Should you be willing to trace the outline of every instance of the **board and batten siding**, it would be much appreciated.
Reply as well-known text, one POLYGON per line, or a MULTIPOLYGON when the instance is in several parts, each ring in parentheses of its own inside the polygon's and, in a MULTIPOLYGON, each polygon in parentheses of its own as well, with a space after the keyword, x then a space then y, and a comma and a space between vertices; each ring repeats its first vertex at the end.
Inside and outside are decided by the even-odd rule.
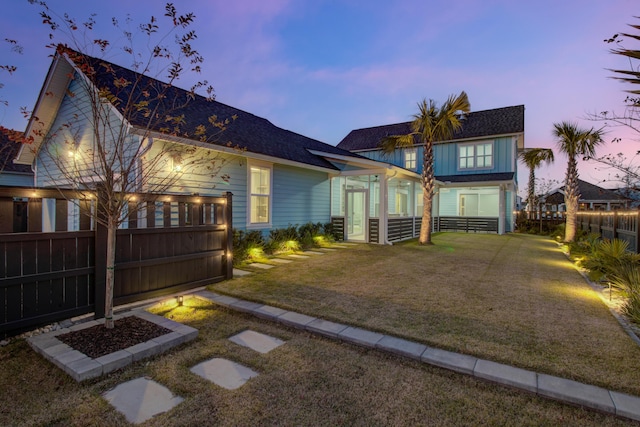
POLYGON ((492 139, 482 139, 460 143, 434 144, 435 167, 434 170, 436 176, 462 175, 482 173, 491 173, 514 172, 514 164, 513 160, 515 153, 513 152, 514 144, 512 137, 503 137, 492 139), (462 170, 458 169, 458 147, 461 145, 466 145, 486 141, 493 141, 493 167, 489 169, 482 169, 478 170, 474 169, 466 170, 462 170), (445 162, 441 159, 447 159, 445 162))
POLYGON ((302 225, 310 222, 315 223, 330 223, 330 181, 328 173, 291 166, 278 164, 273 164, 272 228, 284 228, 290 225, 302 225))
MULTIPOLYGON (((513 136, 506 137, 481 139, 459 143, 438 143, 434 144, 434 155, 435 161, 434 170, 436 176, 463 175, 467 174, 488 173, 516 172, 514 159, 515 157, 515 144, 513 136), (494 165, 492 169, 472 170, 458 170, 458 149, 459 145, 471 144, 485 141, 493 141, 494 157, 494 165)), ((364 151, 356 153, 373 160, 390 163, 400 167, 404 167, 404 153, 406 149, 400 148, 391 154, 385 154, 380 150, 364 151)), ((423 146, 416 146, 416 173, 422 173, 423 167, 423 146)))

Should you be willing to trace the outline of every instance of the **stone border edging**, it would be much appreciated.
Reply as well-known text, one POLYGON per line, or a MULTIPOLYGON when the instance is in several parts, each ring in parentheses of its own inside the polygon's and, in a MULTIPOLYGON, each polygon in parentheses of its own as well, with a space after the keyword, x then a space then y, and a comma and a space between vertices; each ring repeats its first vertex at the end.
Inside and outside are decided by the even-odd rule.
POLYGON ((38 353, 64 371, 78 382, 97 377, 121 368, 139 360, 160 354, 178 345, 195 339, 198 334, 198 330, 189 326, 147 312, 141 309, 113 316, 115 320, 129 316, 136 316, 171 330, 172 332, 118 351, 94 359, 74 349, 57 339, 58 335, 103 324, 104 320, 102 319, 76 324, 69 327, 38 335, 27 338, 28 344, 38 353))
POLYGON ((486 360, 463 354, 442 350, 400 338, 325 320, 263 304, 243 300, 204 290, 190 294, 213 302, 221 306, 302 330, 365 347, 382 351, 468 375, 502 385, 533 393, 562 402, 569 403, 630 419, 640 421, 640 397, 630 395, 609 390, 599 387, 486 360))

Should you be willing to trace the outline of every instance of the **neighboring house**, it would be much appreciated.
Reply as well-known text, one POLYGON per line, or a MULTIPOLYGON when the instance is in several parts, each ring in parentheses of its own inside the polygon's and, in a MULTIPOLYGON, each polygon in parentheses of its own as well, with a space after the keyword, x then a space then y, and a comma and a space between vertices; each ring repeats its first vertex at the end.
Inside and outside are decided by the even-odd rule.
MULTIPOLYGON (((435 229, 446 220, 446 224, 457 224, 458 229, 471 222, 478 224, 497 224, 497 230, 500 234, 514 230, 514 213, 517 201, 517 153, 524 148, 524 105, 472 112, 464 116, 462 129, 455 134, 453 140, 434 143, 435 173, 437 188, 432 212, 435 229)), ((379 147, 380 141, 386 136, 407 134, 411 132, 411 122, 406 122, 389 125, 353 130, 339 143, 338 147, 377 161, 385 161, 421 175, 423 148, 420 143, 413 147, 396 149, 392 154, 384 154, 379 147)), ((419 180, 398 180, 390 182, 387 195, 389 199, 389 219, 400 216, 418 222, 422 212, 421 188, 419 180)))
MULTIPOLYGON (((579 210, 603 210, 607 211, 621 209, 626 209, 631 206, 632 200, 619 194, 612 190, 602 188, 598 186, 582 180, 578 180, 578 187, 581 195, 579 201, 579 210)), ((542 207, 542 211, 553 212, 566 212, 564 186, 563 186, 551 191, 541 199, 542 207)))
POLYGON ((16 141, 8 135, 11 134, 19 135, 19 131, 8 130, 7 133, 0 131, 0 186, 33 186, 34 182, 34 173, 29 165, 19 164, 13 163, 21 147, 21 143, 16 141))
MULTIPOLYGON (((378 225, 371 223, 364 207, 369 205, 373 212, 386 212, 380 195, 367 195, 351 188, 384 188, 391 177, 399 187, 420 180, 416 172, 367 158, 278 127, 265 119, 215 101, 210 101, 196 95, 183 110, 185 132, 173 136, 161 128, 153 128, 148 143, 153 144, 150 153, 156 148, 176 143, 194 150, 198 153, 215 152, 227 161, 221 170, 208 176, 180 176, 179 182, 169 189, 171 193, 209 195, 216 196, 228 191, 233 192, 233 226, 238 229, 268 231, 272 229, 312 222, 329 223, 333 212, 350 212, 345 221, 335 223, 343 232, 346 239, 379 243, 388 243, 386 229, 378 231, 378 225), (216 142, 202 142, 197 136, 196 128, 213 115, 221 119, 235 117, 216 142)), ((84 136, 75 142, 76 153, 91 151, 93 128, 86 112, 89 99, 80 82, 84 74, 68 54, 57 54, 54 58, 34 109, 34 117, 27 126, 26 134, 35 140, 19 152, 17 163, 34 166, 36 187, 73 186, 56 173, 56 163, 41 144, 57 144, 60 153, 66 153, 64 132, 56 133, 62 124, 75 120, 75 133, 84 136)), ((129 82, 141 76, 135 72, 95 58, 85 57, 91 61, 98 73, 95 77, 99 85, 114 86, 113 74, 99 72, 106 67, 129 82)), ((145 126, 145 117, 136 117, 128 123, 133 128, 129 137, 136 141, 145 126)), ((121 103, 101 102, 111 110, 111 119, 123 121, 121 103)), ((158 86, 164 83, 143 76, 144 86, 158 86)), ((188 97, 187 90, 172 88, 174 95, 183 99, 188 97)), ((140 171, 145 169, 145 162, 152 161, 151 155, 138 159, 140 171)), ((392 208, 406 213, 406 206, 391 204, 392 208)), ((91 171, 80 171, 88 180, 91 171)), ((146 188, 142 185, 138 191, 144 192, 146 188)), ((57 161, 65 161, 63 154, 57 161)))
MULTIPOLYGON (((21 147, 21 143, 14 140, 11 136, 20 136, 20 132, 12 130, 5 130, 6 132, 0 130, 0 186, 19 187, 32 187, 34 183, 34 174, 29 165, 14 164, 14 161, 21 147)), ((27 231, 27 200, 20 198, 13 198, 12 209, 12 213, 10 207, 8 212, 0 212, 0 221, 5 224, 11 224, 13 221, 13 232, 23 232, 27 231)))

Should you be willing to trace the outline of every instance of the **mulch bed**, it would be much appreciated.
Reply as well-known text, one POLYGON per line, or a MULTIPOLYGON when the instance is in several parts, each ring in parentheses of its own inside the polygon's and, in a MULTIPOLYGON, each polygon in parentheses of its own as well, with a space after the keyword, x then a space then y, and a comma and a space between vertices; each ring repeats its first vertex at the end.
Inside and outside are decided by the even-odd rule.
POLYGON ((62 342, 92 358, 100 357, 129 347, 172 332, 170 330, 148 321, 135 316, 129 316, 114 321, 114 329, 106 329, 103 324, 84 329, 63 334, 56 337, 62 342))

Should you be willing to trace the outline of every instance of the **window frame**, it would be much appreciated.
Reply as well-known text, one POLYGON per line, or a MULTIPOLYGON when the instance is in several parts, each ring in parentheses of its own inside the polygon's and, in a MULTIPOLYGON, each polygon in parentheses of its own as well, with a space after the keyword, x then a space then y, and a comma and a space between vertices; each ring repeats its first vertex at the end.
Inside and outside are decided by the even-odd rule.
POLYGON ((458 171, 488 170, 494 169, 495 163, 495 145, 493 140, 488 141, 481 141, 470 143, 458 144, 457 151, 456 166, 458 171), (490 159, 490 165, 478 166, 478 158, 481 157, 485 160, 489 156, 485 154, 478 155, 478 146, 489 146, 491 150, 490 159), (468 161, 464 162, 468 164, 470 158, 473 166, 463 167, 461 165, 461 161, 464 157, 468 161), (462 152, 471 147, 472 154, 470 156, 468 152, 463 158, 462 152))
POLYGON ((403 155, 404 159, 404 168, 410 170, 416 170, 417 168, 417 149, 415 148, 407 148, 409 149, 405 149, 403 155), (409 159, 409 155, 412 155, 413 159, 409 159), (413 166, 408 165, 408 163, 413 163, 413 166))
POLYGON ((247 216, 246 218, 247 228, 270 228, 272 224, 273 191, 273 164, 271 163, 255 161, 247 161, 247 216), (268 171, 269 176, 268 191, 267 193, 254 193, 252 190, 253 186, 252 177, 252 169, 259 169, 268 171), (267 208, 267 215, 268 217, 266 222, 252 222, 252 209, 253 205, 252 200, 254 196, 257 197, 266 197, 268 205, 267 208))

